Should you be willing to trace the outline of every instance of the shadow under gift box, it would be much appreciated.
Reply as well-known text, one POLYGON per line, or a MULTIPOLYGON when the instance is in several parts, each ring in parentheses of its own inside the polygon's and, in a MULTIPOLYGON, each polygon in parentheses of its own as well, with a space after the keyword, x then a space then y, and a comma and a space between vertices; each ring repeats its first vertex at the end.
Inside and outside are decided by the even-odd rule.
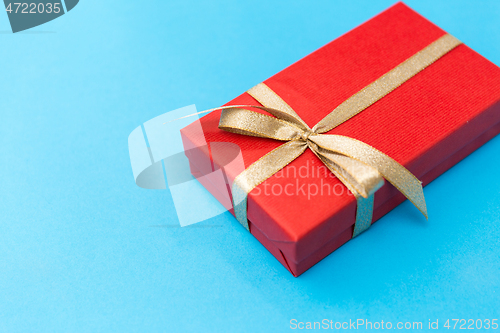
MULTIPOLYGON (((380 100, 346 122, 326 133, 348 136, 374 147, 402 164, 426 185, 500 132, 500 68, 463 44, 457 47, 380 100)), ((263 82, 293 108, 304 121, 311 127, 348 98, 442 36, 447 33, 402 3, 398 3, 367 22, 335 40, 263 82)), ((254 189, 248 196, 248 218, 251 233, 295 276, 300 275, 351 238, 355 221, 356 199, 338 179, 330 176, 322 167, 322 163, 309 149, 279 172, 254 189), (308 189, 319 189, 315 195, 308 189), (304 168, 310 170, 305 177, 304 168)), ((215 111, 200 119, 205 138, 196 137, 188 126, 180 130, 193 175, 199 174, 201 166, 210 158, 213 169, 222 168, 230 184, 241 171, 227 167, 206 149, 194 154, 197 148, 216 141, 237 144, 241 149, 245 168, 283 143, 278 141, 230 133, 218 128, 221 111, 215 111)), ((404 201, 405 197, 387 181, 375 194, 373 221, 377 220, 404 201)), ((253 97, 244 93, 225 105, 260 105, 253 97)), ((231 189, 228 184, 202 184, 216 197, 231 189)), ((416 209, 411 208, 410 216, 419 214, 416 209)))

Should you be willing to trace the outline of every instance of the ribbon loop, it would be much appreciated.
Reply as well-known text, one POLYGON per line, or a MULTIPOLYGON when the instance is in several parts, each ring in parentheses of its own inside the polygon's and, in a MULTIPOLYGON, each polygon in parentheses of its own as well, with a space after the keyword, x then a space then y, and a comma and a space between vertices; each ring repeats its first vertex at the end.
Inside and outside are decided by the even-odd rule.
POLYGON ((289 141, 302 137, 303 130, 285 121, 252 111, 240 108, 230 108, 222 111, 219 124, 219 128, 230 132, 246 135, 273 139, 283 141, 289 141))
POLYGON ((294 124, 300 128, 306 131, 310 131, 311 130, 308 125, 304 122, 288 104, 278 95, 265 84, 264 83, 260 83, 255 86, 246 92, 250 95, 263 105, 268 107, 270 109, 269 113, 280 119, 282 119, 294 124))

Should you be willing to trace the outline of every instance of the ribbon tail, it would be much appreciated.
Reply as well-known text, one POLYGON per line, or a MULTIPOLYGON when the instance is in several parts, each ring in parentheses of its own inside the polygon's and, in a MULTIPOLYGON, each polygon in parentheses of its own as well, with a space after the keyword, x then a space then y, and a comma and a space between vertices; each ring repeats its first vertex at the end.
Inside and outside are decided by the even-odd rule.
POLYGON ((233 205, 236 219, 249 231, 247 216, 247 199, 250 192, 257 186, 263 182, 290 163, 303 153, 307 148, 307 144, 302 141, 294 140, 288 142, 273 150, 252 164, 234 179, 232 186, 233 205))
POLYGON ((316 135, 309 138, 321 148, 345 155, 357 160, 374 168, 388 181, 393 185, 409 200, 415 205, 426 218, 428 218, 427 210, 421 182, 410 172, 395 160, 374 148, 360 141, 348 137, 337 135, 316 135))
POLYGON ((384 184, 384 180, 381 174, 374 168, 350 157, 329 151, 320 148, 312 149, 320 158, 327 167, 348 187, 351 192, 357 191, 362 197, 367 198, 378 190, 384 184))

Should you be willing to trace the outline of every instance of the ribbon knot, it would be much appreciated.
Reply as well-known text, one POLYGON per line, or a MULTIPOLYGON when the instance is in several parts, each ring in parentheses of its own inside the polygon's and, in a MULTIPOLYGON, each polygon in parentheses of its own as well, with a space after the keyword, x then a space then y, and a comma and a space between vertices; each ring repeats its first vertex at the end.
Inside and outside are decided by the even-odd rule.
POLYGON ((374 194, 384 183, 384 179, 388 181, 410 200, 427 219, 427 211, 421 182, 403 166, 377 149, 355 139, 343 136, 324 134, 362 111, 386 95, 461 43, 458 39, 448 34, 443 36, 378 79, 342 103, 311 129, 286 102, 266 85, 262 82, 247 92, 263 106, 240 105, 217 108, 222 110, 219 125, 220 129, 239 134, 284 141, 285 143, 268 153, 252 164, 236 177, 232 185, 233 206, 237 220, 249 230, 247 218, 247 197, 253 189, 297 158, 309 147, 325 165, 352 193, 357 201, 356 220, 354 228, 353 237, 369 228, 372 221, 374 194), (248 109, 259 109, 270 113, 272 117, 248 109))
POLYGON ((314 134, 316 134, 310 131, 304 131, 302 132, 301 133, 301 140, 305 141, 303 142, 308 142, 308 140, 309 136, 314 134))

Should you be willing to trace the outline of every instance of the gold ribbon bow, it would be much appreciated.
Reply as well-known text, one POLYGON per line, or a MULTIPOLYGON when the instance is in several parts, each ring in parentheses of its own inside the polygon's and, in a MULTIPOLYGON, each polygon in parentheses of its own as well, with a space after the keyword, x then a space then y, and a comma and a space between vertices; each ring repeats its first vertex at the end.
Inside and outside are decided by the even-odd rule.
POLYGON ((398 87, 461 43, 457 38, 446 34, 387 73, 342 103, 311 129, 287 103, 262 82, 247 92, 263 105, 261 106, 240 105, 217 108, 223 110, 220 119, 219 128, 234 133, 278 140, 287 141, 252 164, 235 178, 232 187, 233 204, 237 220, 248 230, 247 211, 247 198, 251 190, 293 161, 309 147, 326 166, 354 195, 357 201, 356 219, 353 238, 370 227, 372 221, 374 194, 383 184, 385 178, 409 199, 427 219, 427 210, 421 182, 405 168, 387 155, 364 143, 345 136, 324 134, 362 111, 398 87), (273 117, 252 111, 245 108, 257 108, 270 113, 273 117))

